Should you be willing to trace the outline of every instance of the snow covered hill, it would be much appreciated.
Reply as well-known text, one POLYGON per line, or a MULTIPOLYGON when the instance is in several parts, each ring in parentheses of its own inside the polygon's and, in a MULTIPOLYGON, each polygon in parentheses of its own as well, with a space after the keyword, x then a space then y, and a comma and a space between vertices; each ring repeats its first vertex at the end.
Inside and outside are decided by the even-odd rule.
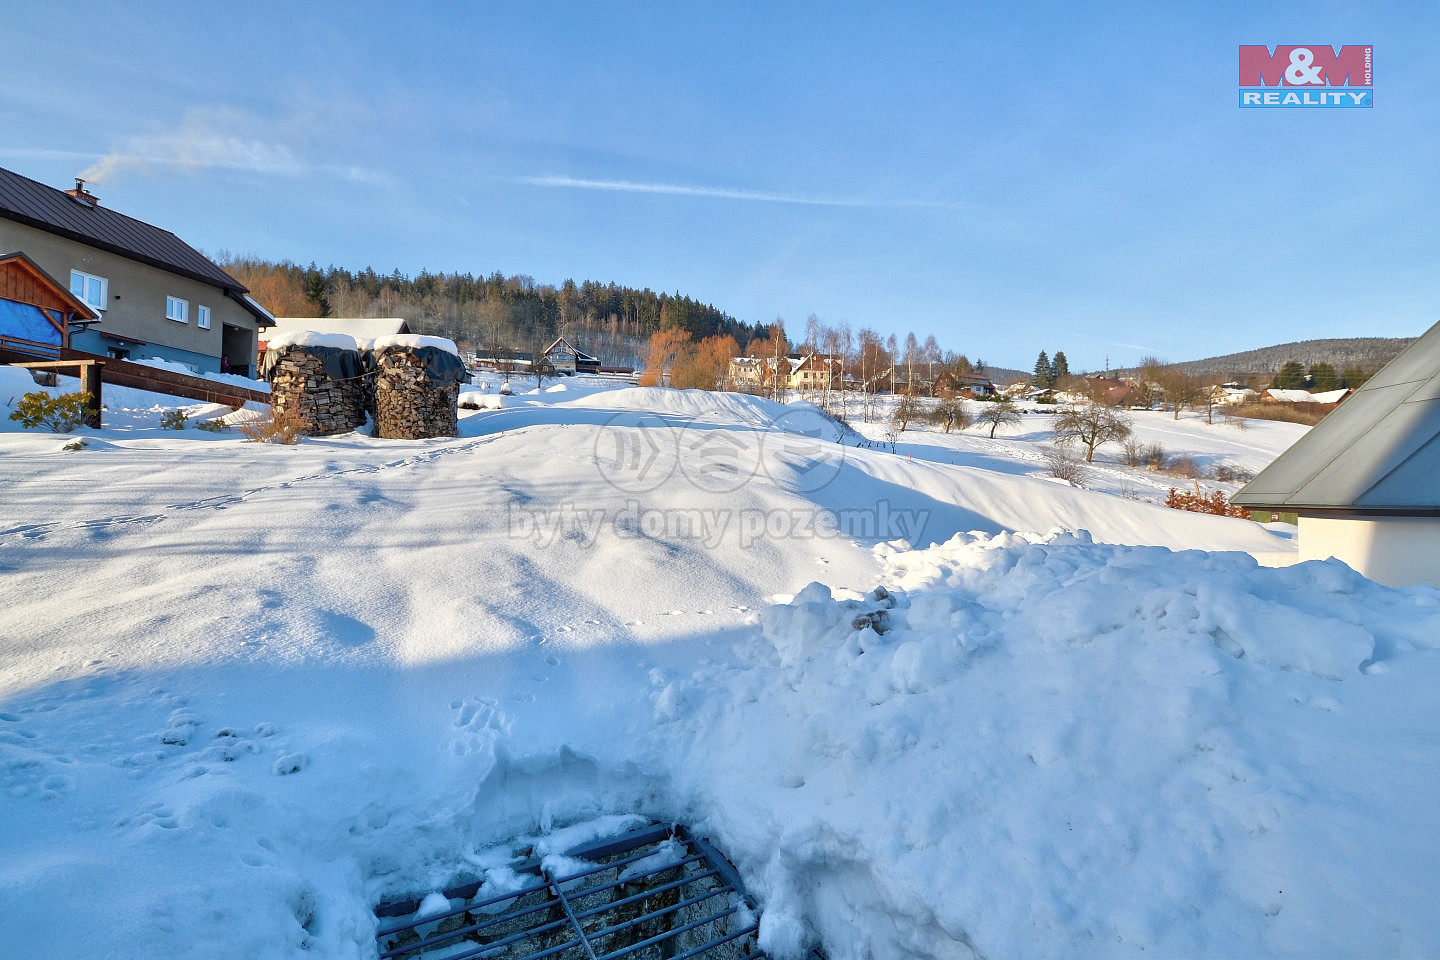
MULTIPOLYGON (((1171 511, 1155 503, 1174 482, 1104 460, 1083 490, 1045 479, 1040 454, 1049 420, 1036 413, 1002 436, 905 431, 891 450, 870 448, 807 405, 664 390, 591 388, 577 379, 502 398, 489 383, 453 440, 381 441, 356 433, 283 447, 248 443, 236 434, 159 429, 168 400, 117 390, 87 450, 63 451, 70 436, 0 431, 0 798, 0 940, 17 956, 374 957, 375 902, 430 893, 467 874, 504 885, 504 842, 626 813, 689 822, 725 849, 764 908, 761 943, 782 958, 821 942, 830 957, 1440 955, 1440 924, 1429 904, 1440 856, 1440 813, 1430 801, 1440 766, 1440 591, 1379 588, 1334 561, 1265 570, 1246 554, 1289 550, 1282 528, 1171 511)), ((1235 427, 1142 414, 1136 429, 1173 452, 1256 471, 1304 430, 1288 423, 1235 427)), ((34 387, 0 368, 0 402, 34 387)), ((885 427, 854 424, 874 441, 885 427)))

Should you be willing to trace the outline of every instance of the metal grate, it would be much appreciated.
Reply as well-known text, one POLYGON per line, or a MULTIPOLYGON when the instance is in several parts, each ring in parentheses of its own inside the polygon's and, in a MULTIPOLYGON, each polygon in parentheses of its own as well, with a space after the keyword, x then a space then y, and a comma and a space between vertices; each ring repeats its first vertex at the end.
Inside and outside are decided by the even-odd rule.
POLYGON ((381 960, 553 959, 560 960, 687 960, 733 960, 764 957, 756 947, 758 916, 733 867, 707 841, 678 826, 653 825, 613 839, 591 843, 565 853, 566 859, 587 861, 592 867, 552 876, 536 858, 512 865, 517 873, 535 875, 535 883, 482 899, 478 880, 442 891, 447 898, 469 900, 464 906, 416 919, 420 899, 379 905, 375 912, 382 922, 376 940, 381 960))

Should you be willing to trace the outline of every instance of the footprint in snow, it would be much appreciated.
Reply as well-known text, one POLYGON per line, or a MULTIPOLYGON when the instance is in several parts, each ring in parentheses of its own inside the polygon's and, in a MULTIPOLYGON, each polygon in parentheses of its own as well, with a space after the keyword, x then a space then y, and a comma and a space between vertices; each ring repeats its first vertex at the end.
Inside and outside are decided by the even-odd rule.
POLYGON ((451 701, 451 709, 458 711, 453 725, 461 732, 460 736, 450 742, 451 752, 457 756, 463 756, 473 751, 482 752, 509 730, 509 721, 494 699, 483 698, 451 701))
POLYGON ((165 728, 160 735, 161 744, 177 746, 186 746, 204 721, 200 716, 193 711, 182 708, 172 712, 166 722, 165 728))
POLYGON ((282 776, 290 775, 303 771, 308 765, 308 756, 303 753, 290 753, 282 756, 272 764, 272 771, 275 775, 282 776))

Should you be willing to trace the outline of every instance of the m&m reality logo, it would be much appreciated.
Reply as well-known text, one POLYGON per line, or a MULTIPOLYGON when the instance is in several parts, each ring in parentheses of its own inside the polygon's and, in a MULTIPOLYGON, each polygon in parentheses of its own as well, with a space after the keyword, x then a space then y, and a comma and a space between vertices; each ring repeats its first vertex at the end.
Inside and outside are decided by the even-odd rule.
POLYGON ((1327 45, 1277 46, 1272 50, 1266 45, 1240 45, 1239 50, 1239 95, 1241 107, 1324 108, 1368 108, 1373 106, 1372 73, 1372 47, 1368 45, 1345 45, 1337 49, 1327 45))

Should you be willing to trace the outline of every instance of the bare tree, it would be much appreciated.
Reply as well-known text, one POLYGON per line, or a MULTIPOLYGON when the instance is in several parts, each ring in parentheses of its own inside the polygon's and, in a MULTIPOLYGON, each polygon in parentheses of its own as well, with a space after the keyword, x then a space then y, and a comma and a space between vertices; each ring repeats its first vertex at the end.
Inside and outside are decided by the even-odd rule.
POLYGON ((892 415, 892 420, 902 432, 906 430, 910 421, 922 413, 917 400, 907 392, 901 395, 892 415))
POLYGON ((934 395, 935 374, 934 370, 936 363, 942 361, 942 352, 934 335, 928 335, 922 346, 922 353, 925 358, 928 369, 928 391, 930 395, 934 395))
POLYGON ((1165 365, 1153 355, 1142 358, 1141 363, 1139 388, 1143 395, 1146 405, 1150 406, 1159 398, 1163 396, 1163 388, 1162 383, 1165 365))
POLYGON ((947 397, 940 400, 932 409, 929 417, 932 422, 940 425, 947 434, 955 429, 963 430, 971 424, 971 417, 962 400, 952 397, 947 397))
POLYGON ((988 424, 990 428, 990 439, 994 438, 996 430, 999 426, 1010 426, 1020 424, 1021 418, 1014 403, 1010 398, 1006 397, 998 401, 982 403, 975 417, 975 421, 982 426, 988 424))
POLYGON ((1096 404, 1085 404, 1063 408, 1057 415, 1053 427, 1056 443, 1062 445, 1078 442, 1087 449, 1086 462, 1092 462, 1096 448, 1106 443, 1122 441, 1131 434, 1131 423, 1128 417, 1116 410, 1096 404))
POLYGON ((916 362, 923 362, 920 343, 915 334, 912 332, 907 334, 904 344, 904 357, 907 375, 907 384, 906 393, 912 396, 916 395, 914 369, 916 362))
POLYGON ((1172 409, 1177 421, 1182 408, 1194 405, 1202 400, 1205 394, 1202 383, 1198 378, 1187 375, 1178 367, 1170 366, 1159 372, 1159 382, 1164 403, 1172 409))

